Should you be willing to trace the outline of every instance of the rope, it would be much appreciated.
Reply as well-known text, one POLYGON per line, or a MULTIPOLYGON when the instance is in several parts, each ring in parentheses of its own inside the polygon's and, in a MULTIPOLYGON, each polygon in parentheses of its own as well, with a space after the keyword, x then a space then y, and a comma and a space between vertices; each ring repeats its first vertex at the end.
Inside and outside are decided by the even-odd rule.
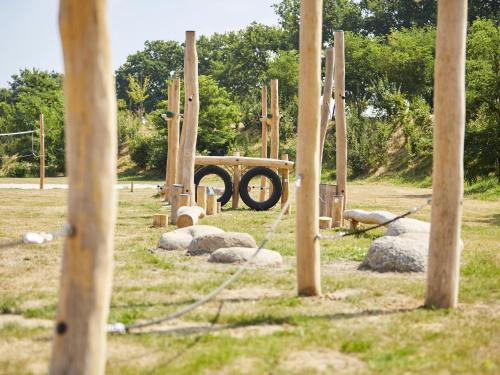
POLYGON ((24 134, 35 133, 36 131, 37 130, 33 130, 29 131, 16 132, 10 133, 0 133, 0 136, 10 136, 24 134))
MULTIPOLYGON (((275 231, 277 227, 291 203, 291 199, 290 196, 272 224, 259 246, 249 259, 244 263, 241 266, 237 271, 211 292, 193 303, 177 311, 162 317, 144 322, 129 325, 125 325, 122 323, 116 323, 108 325, 107 330, 110 333, 128 333, 132 330, 159 324, 168 321, 179 318, 187 314, 215 298, 218 295, 239 277, 248 267, 268 242, 275 231)), ((295 185, 296 189, 300 187, 302 177, 298 175, 295 185)))
POLYGON ((68 237, 74 235, 74 228, 69 224, 65 224, 61 230, 50 232, 27 232, 19 239, 14 241, 2 243, 0 245, 0 249, 4 249, 16 246, 30 244, 40 244, 51 241, 57 238, 64 237, 68 237))

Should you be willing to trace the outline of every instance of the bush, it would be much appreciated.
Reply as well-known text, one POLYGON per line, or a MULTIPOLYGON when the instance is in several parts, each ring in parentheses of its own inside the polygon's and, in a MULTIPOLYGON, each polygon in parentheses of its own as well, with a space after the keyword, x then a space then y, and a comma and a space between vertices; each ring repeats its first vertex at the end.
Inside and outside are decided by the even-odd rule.
POLYGON ((3 158, 2 163, 0 170, 0 176, 5 177, 25 177, 33 174, 33 165, 26 161, 20 161, 16 159, 17 155, 15 155, 9 158, 3 158))

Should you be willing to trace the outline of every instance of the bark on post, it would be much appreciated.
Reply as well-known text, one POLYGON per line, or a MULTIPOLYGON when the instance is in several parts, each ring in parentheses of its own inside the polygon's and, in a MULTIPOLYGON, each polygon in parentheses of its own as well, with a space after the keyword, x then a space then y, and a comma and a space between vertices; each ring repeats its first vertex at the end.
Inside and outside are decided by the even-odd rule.
MULTIPOLYGON (((264 85, 262 85, 261 92, 261 125, 262 129, 261 132, 262 136, 261 153, 261 158, 268 158, 267 147, 268 124, 267 115, 267 87, 264 85)), ((262 176, 261 180, 260 201, 264 201, 266 198, 266 177, 262 176)))
POLYGON ((69 186, 68 197, 68 220, 76 232, 65 241, 62 267, 61 284, 50 368, 50 374, 104 374, 106 359, 106 330, 111 290, 113 262, 113 247, 116 210, 116 195, 115 191, 117 146, 116 141, 116 104, 115 85, 110 57, 106 1, 96 0, 81 1, 77 0, 61 0, 59 19, 64 58, 65 73, 64 78, 66 157, 69 186))
POLYGON ((40 189, 42 190, 44 189, 45 167, 45 149, 44 138, 45 140, 44 133, 44 117, 43 113, 40 113, 39 122, 40 120, 40 130, 39 141, 40 145, 39 154, 39 165, 40 173, 39 171, 40 181, 40 189))
POLYGON ((429 307, 448 308, 456 307, 458 300, 460 252, 460 239, 463 197, 463 158, 465 115, 465 54, 467 11, 467 1, 439 0, 438 5, 438 15, 435 70, 435 89, 434 94, 435 114, 433 168, 433 186, 431 228, 427 277, 427 291, 425 305, 429 307))
MULTIPOLYGON (((239 198, 239 190, 241 175, 241 166, 239 165, 235 165, 233 171, 233 183, 234 189, 233 187, 232 202, 232 209, 236 209, 238 208, 239 198)), ((241 152, 237 151, 234 154, 235 157, 239 157, 241 152)))
POLYGON ((181 137, 181 148, 179 168, 181 175, 180 181, 184 188, 184 193, 191 195, 191 202, 195 203, 194 172, 199 110, 199 95, 198 72, 198 57, 196 47, 196 37, 194 31, 187 31, 186 36, 184 64, 184 78, 185 90, 184 119, 181 137))
POLYGON ((321 92, 321 50, 322 28, 322 0, 301 0, 300 21, 299 102, 298 127, 297 175, 301 180, 301 185, 297 194, 297 215, 296 222, 297 244, 297 272, 298 294, 302 296, 313 296, 321 294, 320 271, 320 250, 318 238, 319 230, 319 209, 318 205, 319 195, 319 164, 320 114, 319 99, 321 92))
POLYGON ((344 31, 337 31, 334 33, 335 53, 335 116, 336 138, 336 162, 337 184, 338 193, 344 196, 343 204, 345 209, 347 202, 346 186, 347 182, 347 154, 346 131, 345 104, 345 70, 344 47, 344 31))
POLYGON ((329 47, 331 48, 326 49, 326 57, 325 64, 326 68, 325 79, 325 83, 323 91, 322 103, 321 112, 321 122, 320 145, 320 172, 321 172, 324 148, 325 140, 329 122, 331 117, 330 109, 331 105, 333 89, 334 59, 334 47, 329 47))

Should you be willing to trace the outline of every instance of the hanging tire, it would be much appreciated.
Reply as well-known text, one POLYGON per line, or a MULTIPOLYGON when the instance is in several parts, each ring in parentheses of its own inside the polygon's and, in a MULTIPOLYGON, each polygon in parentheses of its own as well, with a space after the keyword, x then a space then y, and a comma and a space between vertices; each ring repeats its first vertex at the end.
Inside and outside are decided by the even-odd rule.
POLYGON ((255 167, 246 172, 241 179, 240 183, 239 192, 241 198, 246 205, 251 208, 258 211, 268 210, 278 203, 281 196, 282 190, 281 180, 277 173, 270 169, 265 167, 255 167), (273 187, 273 192, 267 200, 263 201, 256 201, 250 196, 251 186, 249 190, 250 181, 257 176, 264 176, 268 178, 273 187))
POLYGON ((216 175, 223 180, 224 186, 224 192, 217 200, 223 206, 231 199, 233 190, 233 185, 231 177, 227 171, 220 167, 212 165, 201 168, 196 171, 194 177, 194 182, 197 188, 202 178, 208 175, 216 175))

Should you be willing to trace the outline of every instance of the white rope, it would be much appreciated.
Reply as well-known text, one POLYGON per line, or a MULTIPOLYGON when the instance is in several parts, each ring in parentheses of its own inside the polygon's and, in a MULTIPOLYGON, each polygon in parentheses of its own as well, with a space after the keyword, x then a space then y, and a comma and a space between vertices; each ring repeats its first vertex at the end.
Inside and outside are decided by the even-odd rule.
POLYGON ((33 130, 31 131, 14 132, 12 133, 0 133, 0 136, 11 136, 15 135, 26 134, 35 133, 36 131, 37 130, 33 130))

